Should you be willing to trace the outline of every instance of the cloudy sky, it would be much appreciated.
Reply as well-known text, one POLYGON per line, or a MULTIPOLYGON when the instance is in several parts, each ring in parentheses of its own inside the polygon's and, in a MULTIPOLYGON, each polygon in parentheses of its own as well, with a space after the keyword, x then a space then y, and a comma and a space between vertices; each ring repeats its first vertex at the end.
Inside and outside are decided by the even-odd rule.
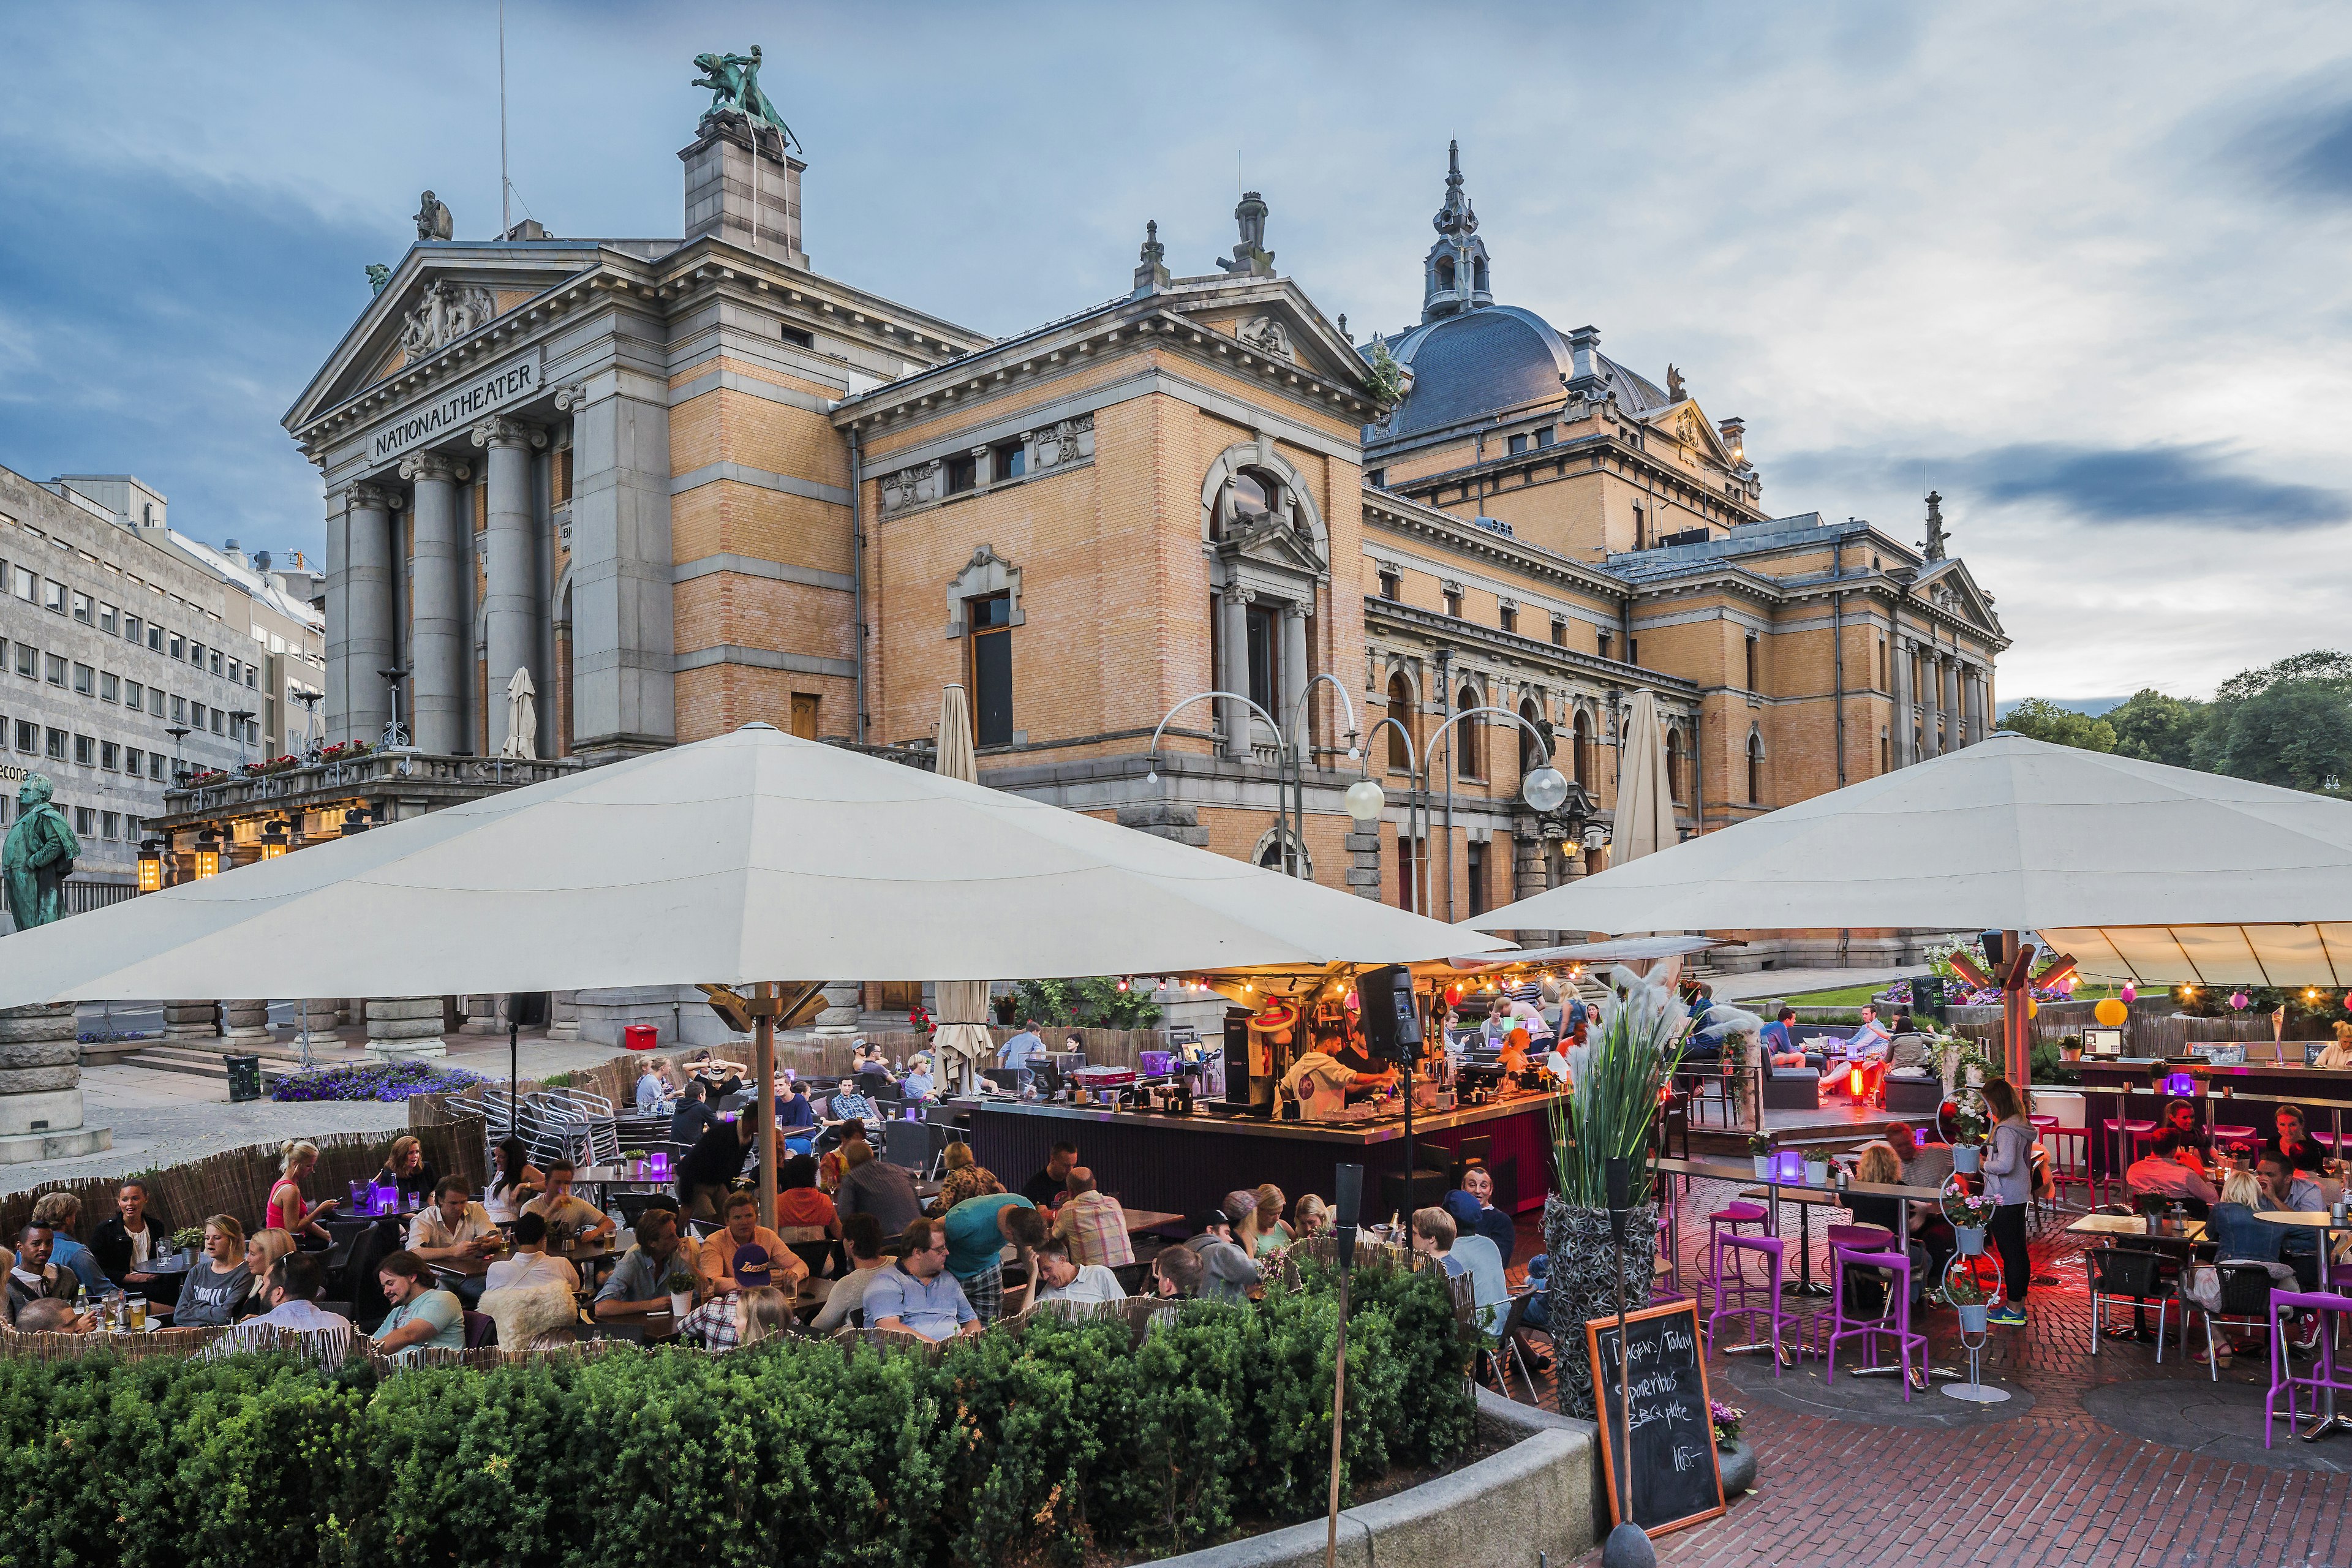
MULTIPOLYGON (((2050 5, 1556 7, 656 5, 509 2, 508 83, 515 209, 562 235, 668 236, 682 228, 679 149, 708 97, 688 86, 694 52, 765 46, 764 83, 808 148, 805 240, 819 269, 984 331, 1007 333, 1124 290, 1144 218, 1157 217, 1181 272, 1229 247, 1237 180, 1265 193, 1277 265, 1360 334, 1412 321, 1449 137, 1459 137, 1501 299, 1601 331, 1604 351, 1658 379, 1672 359, 1711 416, 1745 416, 1771 510, 1874 518, 1914 540, 1928 484, 2016 644, 2000 667, 2003 699, 2204 691, 2241 667, 2352 637, 2352 459, 2327 408, 2352 408, 2352 9, 2278 0, 2260 7, 2050 5)), ((182 529, 256 547, 318 549, 321 497, 278 421, 368 299, 364 264, 399 259, 423 186, 453 206, 458 237, 490 238, 499 224, 497 14, 492 4, 294 7, 212 5, 7 6, 0 26, 0 462, 28 475, 133 470, 166 493, 182 529)))

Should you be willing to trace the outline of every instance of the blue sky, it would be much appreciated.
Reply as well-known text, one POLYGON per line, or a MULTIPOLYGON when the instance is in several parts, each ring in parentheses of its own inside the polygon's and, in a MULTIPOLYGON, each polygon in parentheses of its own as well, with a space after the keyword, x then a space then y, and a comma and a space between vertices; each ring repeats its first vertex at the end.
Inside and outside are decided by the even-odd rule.
MULTIPOLYGON (((1710 416, 1744 416, 1770 510, 1874 518, 1914 540, 1927 484, 2018 644, 2002 661, 2001 696, 2100 697, 2147 685, 2200 694, 2242 666, 2352 637, 2352 471, 2336 412, 2352 405, 2352 10, 2287 3, 2236 8, 1691 5, 1610 13, 1580 7, 554 5, 509 0, 508 81, 517 206, 561 235, 671 236, 682 226, 677 158, 706 96, 688 86, 694 52, 764 45, 766 86, 808 148, 805 240, 818 268, 990 332, 1011 332, 1124 289, 1144 218, 1157 217, 1179 270, 1200 271, 1230 245, 1237 180, 1265 192, 1277 264, 1360 334, 1412 321, 1448 137, 1458 137, 1502 300, 1601 331, 1603 350, 1658 379, 1671 359, 1710 416)), ((402 254, 421 187, 450 202, 461 238, 498 226, 496 12, 491 4, 281 6, 16 5, 0 19, 0 462, 28 474, 132 470, 166 493, 184 530, 257 548, 318 548, 321 497, 277 421, 368 299, 363 265, 402 254)))

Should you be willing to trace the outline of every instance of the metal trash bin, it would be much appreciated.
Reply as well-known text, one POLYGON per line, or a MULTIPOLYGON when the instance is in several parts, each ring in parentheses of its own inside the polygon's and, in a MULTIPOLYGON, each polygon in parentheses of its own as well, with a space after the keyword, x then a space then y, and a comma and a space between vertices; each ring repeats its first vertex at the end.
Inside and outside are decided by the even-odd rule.
POLYGON ((262 1097, 260 1058, 255 1055, 224 1055, 228 1076, 229 1099, 232 1103, 257 1100, 262 1097))

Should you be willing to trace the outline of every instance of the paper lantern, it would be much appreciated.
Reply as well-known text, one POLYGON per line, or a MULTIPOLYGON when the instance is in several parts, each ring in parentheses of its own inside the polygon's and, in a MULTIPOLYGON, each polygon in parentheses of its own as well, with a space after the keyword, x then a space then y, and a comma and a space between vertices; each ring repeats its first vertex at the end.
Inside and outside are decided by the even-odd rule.
POLYGON ((2095 1016, 2100 1025, 2111 1027, 2120 1027, 2128 1020, 2129 1009, 2123 1001, 2111 998, 2099 1001, 2095 1007, 2095 1016))
POLYGON ((2244 992, 2241 991, 2232 994, 2230 999, 2230 1004, 2234 1009, 2244 1010, 2249 1005, 2249 997, 2244 992))
POLYGON ((2121 1000, 2127 1005, 2137 999, 2137 994, 2136 987, 2130 984, 2126 984, 2121 988, 2120 994, 2121 1000))
POLYGON ((2039 1005, 2038 1001, 2029 998, 2026 1005, 2030 1020, 2037 1016, 2039 1005))

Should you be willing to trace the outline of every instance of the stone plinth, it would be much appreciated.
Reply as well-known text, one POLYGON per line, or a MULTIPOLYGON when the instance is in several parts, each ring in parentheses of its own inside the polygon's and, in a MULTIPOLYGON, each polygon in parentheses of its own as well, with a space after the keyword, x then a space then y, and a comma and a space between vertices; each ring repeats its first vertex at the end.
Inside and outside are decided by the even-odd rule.
POLYGON ((817 1017, 814 1027, 818 1034, 845 1035, 856 1032, 862 1014, 862 985, 854 980, 830 983, 822 988, 821 994, 825 1005, 817 1017))
POLYGON ((171 1000, 164 1003, 165 1037, 172 1042, 210 1042, 218 1037, 219 1004, 210 1000, 171 1000))
POLYGON ((270 1038, 267 1000, 239 999, 221 1003, 224 1037, 228 1040, 247 1043, 266 1041, 270 1038))
POLYGON ((581 1032, 579 994, 574 991, 551 993, 550 998, 550 1019, 545 1037, 551 1040, 577 1040, 581 1032))
POLYGON ((442 998, 435 997, 369 998, 364 1001, 369 1055, 384 1060, 442 1056, 447 1051, 442 1035, 444 1014, 442 998))
POLYGON ((337 1027, 341 1004, 336 999, 310 999, 297 1003, 297 1029, 306 1026, 312 1035, 331 1033, 337 1027))
POLYGON ((1350 831, 1344 836, 1344 847, 1350 852, 1351 863, 1344 875, 1349 892, 1379 902, 1382 896, 1381 879, 1381 837, 1376 826, 1372 832, 1350 831))
POLYGON ((110 1129, 85 1127, 76 1011, 71 1003, 0 1009, 0 1164, 63 1158, 100 1152, 112 1146, 110 1129))

